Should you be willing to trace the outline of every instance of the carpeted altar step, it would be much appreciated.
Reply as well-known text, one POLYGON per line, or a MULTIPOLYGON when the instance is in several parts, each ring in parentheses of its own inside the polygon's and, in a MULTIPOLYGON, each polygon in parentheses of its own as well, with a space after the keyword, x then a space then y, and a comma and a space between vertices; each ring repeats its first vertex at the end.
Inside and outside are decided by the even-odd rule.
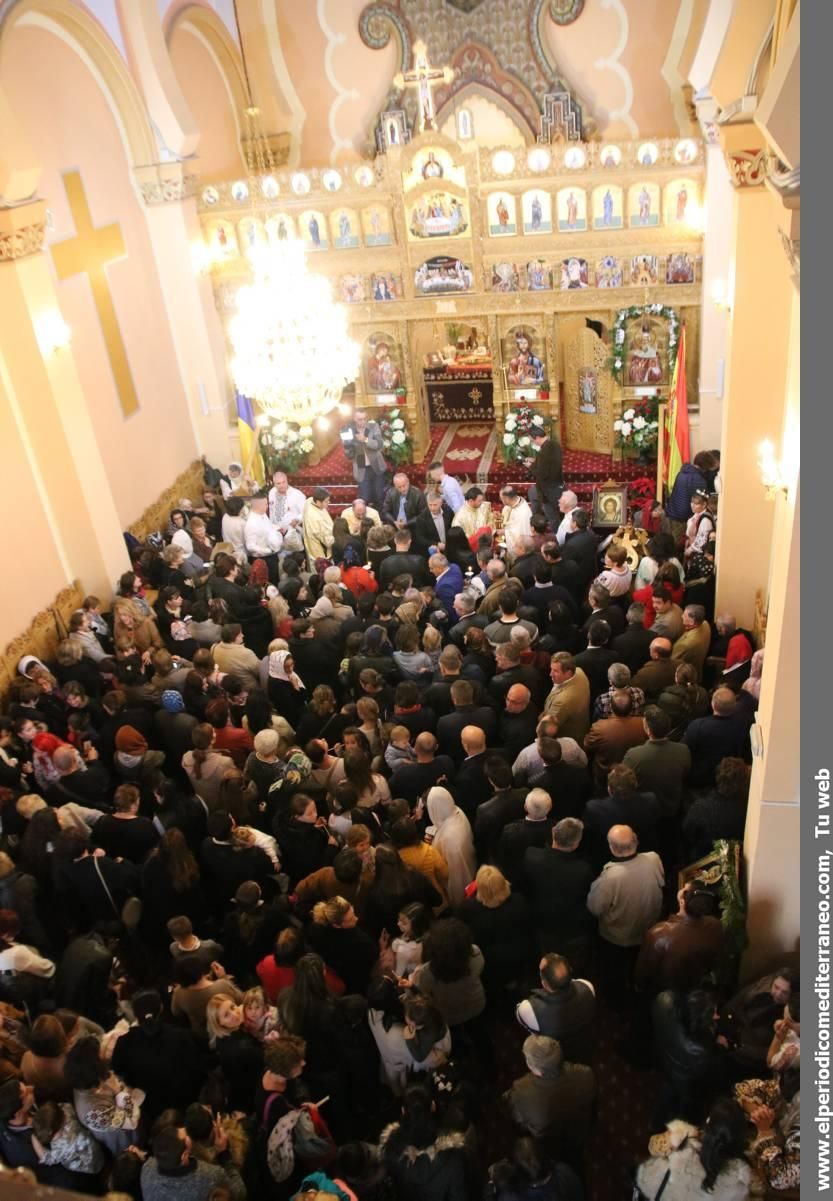
MULTIPOLYGON (((433 426, 424 462, 405 468, 416 487, 424 487, 427 466, 437 458, 443 462, 445 470, 463 483, 477 483, 486 490, 487 498, 497 504, 500 488, 509 483, 525 494, 530 485, 530 478, 517 463, 505 464, 499 460, 498 428, 482 423, 454 423, 433 426)), ((613 460, 611 456, 567 449, 563 456, 565 482, 585 504, 591 500, 593 487, 610 479, 623 483, 651 474, 643 465, 613 460)), ((352 466, 339 442, 315 467, 307 467, 293 474, 293 482, 305 490, 325 484, 332 493, 332 510, 337 512, 355 497, 355 484, 352 477, 352 466)))

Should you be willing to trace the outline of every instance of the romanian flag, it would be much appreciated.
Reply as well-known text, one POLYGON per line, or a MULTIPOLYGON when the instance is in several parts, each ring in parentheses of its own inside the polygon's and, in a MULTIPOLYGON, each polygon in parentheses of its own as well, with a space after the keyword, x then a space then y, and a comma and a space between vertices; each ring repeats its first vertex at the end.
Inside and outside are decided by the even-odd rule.
POLYGON ((241 461, 245 474, 262 484, 264 480, 263 464, 258 445, 257 424, 252 400, 238 392, 236 396, 238 423, 238 429, 241 452, 241 461))
POLYGON ((684 324, 680 331, 676 360, 665 419, 665 435, 663 477, 668 493, 672 489, 675 479, 683 464, 690 461, 690 436, 685 369, 685 356, 686 332, 684 324))

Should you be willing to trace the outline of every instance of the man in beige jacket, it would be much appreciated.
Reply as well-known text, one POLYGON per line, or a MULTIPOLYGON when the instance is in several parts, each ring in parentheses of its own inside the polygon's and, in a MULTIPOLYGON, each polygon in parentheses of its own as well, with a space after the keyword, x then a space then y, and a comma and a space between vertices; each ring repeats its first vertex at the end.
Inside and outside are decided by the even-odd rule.
POLYGON ((588 678, 582 669, 576 666, 574 657, 566 651, 554 653, 551 659, 550 676, 553 686, 545 701, 544 712, 557 718, 560 736, 574 738, 581 746, 590 728, 590 688, 588 678))

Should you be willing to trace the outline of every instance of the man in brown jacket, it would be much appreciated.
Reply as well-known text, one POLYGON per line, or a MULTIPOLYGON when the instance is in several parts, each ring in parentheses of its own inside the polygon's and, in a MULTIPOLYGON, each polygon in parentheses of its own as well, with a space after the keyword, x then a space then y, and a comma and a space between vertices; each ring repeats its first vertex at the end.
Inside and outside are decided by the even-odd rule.
POLYGON ((703 669, 711 642, 711 627, 705 619, 705 610, 702 605, 692 604, 686 606, 683 612, 683 620, 684 632, 673 645, 672 658, 676 663, 685 662, 692 664, 698 672, 698 682, 702 682, 703 669))
POLYGON ((649 701, 654 702, 663 691, 675 682, 677 664, 672 658, 672 641, 667 637, 659 636, 652 641, 650 647, 650 660, 636 674, 632 680, 632 686, 642 689, 649 701))
POLYGON ((614 692, 611 701, 611 716, 593 723, 584 741, 584 749, 593 759, 594 782, 604 788, 610 768, 623 760, 627 751, 633 747, 640 746, 647 740, 642 717, 633 715, 633 701, 629 692, 622 690, 614 692))
POLYGON ((690 885, 678 894, 680 909, 678 913, 652 926, 645 934, 635 970, 636 987, 646 991, 659 992, 667 989, 683 992, 699 987, 704 977, 716 966, 723 944, 723 929, 719 917, 715 916, 717 905, 715 896, 703 889, 690 885))
POLYGON ((532 1034, 524 1041, 523 1051, 529 1073, 515 1081, 505 1096, 514 1122, 535 1137, 556 1133, 575 1148, 582 1149, 589 1135, 596 1086, 593 1070, 584 1064, 564 1063, 560 1042, 542 1034, 532 1034))
POLYGON ((581 746, 590 726, 590 687, 588 679, 583 670, 576 665, 574 657, 566 652, 557 652, 551 657, 550 676, 553 686, 545 701, 544 712, 555 717, 558 723, 560 737, 574 738, 581 746))

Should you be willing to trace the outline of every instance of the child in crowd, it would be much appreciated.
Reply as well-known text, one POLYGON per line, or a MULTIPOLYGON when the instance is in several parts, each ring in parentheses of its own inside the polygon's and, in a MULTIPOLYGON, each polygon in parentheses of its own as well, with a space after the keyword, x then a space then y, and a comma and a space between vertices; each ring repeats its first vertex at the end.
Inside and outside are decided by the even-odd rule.
POLYGON ((385 762, 392 771, 402 763, 416 762, 416 753, 410 743, 410 733, 407 727, 400 725, 394 725, 390 730, 390 737, 384 753, 385 762))
POLYGON ((262 1042, 272 1037, 277 1037, 278 1025, 278 1016, 276 1007, 270 1006, 261 987, 254 987, 247 990, 244 994, 242 1003, 243 1015, 243 1028, 251 1035, 262 1042))
POLYGON ((422 961, 422 942, 431 924, 432 918, 431 911, 420 902, 414 902, 405 906, 398 915, 397 924, 401 935, 392 941, 391 946, 394 957, 394 970, 398 978, 408 978, 422 961))

